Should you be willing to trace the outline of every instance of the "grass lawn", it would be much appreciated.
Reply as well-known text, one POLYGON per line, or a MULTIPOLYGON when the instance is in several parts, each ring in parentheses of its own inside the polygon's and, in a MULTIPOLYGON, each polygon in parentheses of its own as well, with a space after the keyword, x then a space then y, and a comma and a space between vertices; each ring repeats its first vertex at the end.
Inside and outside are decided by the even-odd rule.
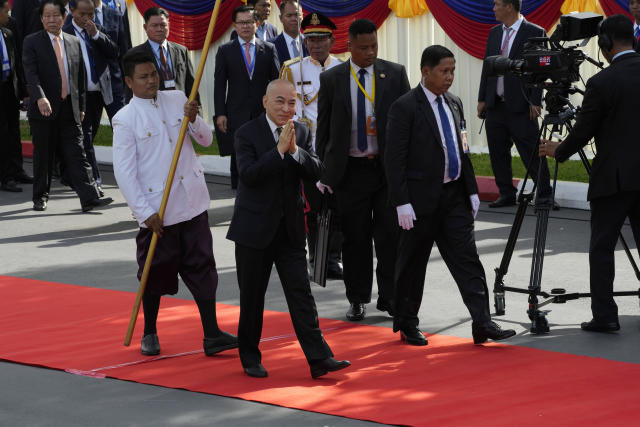
MULTIPOLYGON (((568 161, 560 165, 558 173, 558 179, 564 181, 588 182, 588 176, 581 162, 579 161, 568 161)), ((488 154, 472 154, 472 161, 476 175, 481 176, 493 176, 488 154)), ((111 146, 113 136, 111 127, 107 126, 101 126, 94 142, 95 145, 106 146, 111 146)), ((214 141, 210 147, 203 147, 194 143, 195 150, 198 154, 207 155, 215 155, 219 154, 218 147, 214 136, 214 141)), ((512 159, 512 167, 514 178, 523 178, 525 173, 525 168, 519 156, 512 159)), ((21 121, 21 132, 23 140, 31 140, 27 121, 21 121)), ((555 160, 548 159, 548 163, 551 176, 553 176, 555 165, 555 160)))

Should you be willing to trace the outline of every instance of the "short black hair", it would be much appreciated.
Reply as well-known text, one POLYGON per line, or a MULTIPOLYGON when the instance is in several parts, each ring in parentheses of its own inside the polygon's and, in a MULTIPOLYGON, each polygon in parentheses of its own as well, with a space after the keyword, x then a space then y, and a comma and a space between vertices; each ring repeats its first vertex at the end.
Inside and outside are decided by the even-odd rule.
POLYGON ((8 0, 0 0, 0 8, 4 7, 7 2, 8 4, 8 0))
POLYGON ((287 4, 294 4, 297 8, 298 1, 296 0, 282 0, 279 6, 279 10, 281 15, 284 13, 284 10, 287 4))
POLYGON ((452 59, 455 55, 447 48, 443 46, 439 45, 433 45, 424 49, 421 58, 420 65, 420 69, 426 66, 430 68, 436 67, 442 59, 451 57, 452 59))
POLYGON ((74 9, 74 11, 77 7, 79 2, 84 1, 85 1, 91 5, 93 7, 95 7, 93 0, 70 0, 68 4, 69 4, 70 9, 74 9))
POLYGON ((356 39, 358 35, 363 34, 369 34, 377 32, 377 28, 374 22, 368 19, 358 19, 353 22, 349 27, 348 33, 350 39, 356 39))
POLYGON ((129 50, 124 56, 122 60, 122 64, 124 75, 132 78, 135 70, 136 65, 140 64, 149 63, 153 63, 155 66, 155 57, 151 53, 144 51, 129 50))
POLYGON ((251 6, 246 5, 242 5, 234 9, 232 13, 232 22, 236 23, 236 18, 238 13, 251 12, 252 18, 253 16, 254 21, 257 21, 257 17, 254 8, 251 6))
POLYGON ((622 14, 616 14, 608 17, 602 21, 599 27, 599 34, 606 34, 613 43, 619 43, 633 45, 635 40, 634 33, 634 26, 632 21, 626 16, 622 14))
POLYGON ((44 9, 46 5, 53 5, 58 7, 62 16, 66 15, 66 11, 65 6, 61 0, 42 0, 38 8, 39 15, 42 17, 44 12, 44 9))
POLYGON ((143 17, 145 23, 148 23, 149 19, 154 16, 163 16, 169 19, 169 12, 166 10, 162 8, 158 7, 152 7, 147 9, 144 13, 143 17))
POLYGON ((514 8, 516 12, 520 12, 522 4, 522 0, 501 0, 504 6, 505 5, 506 6, 510 4, 513 5, 514 8))
POLYGON ((249 6, 249 5, 253 7, 255 7, 255 5, 261 0, 247 0, 246 3, 247 6, 249 6))

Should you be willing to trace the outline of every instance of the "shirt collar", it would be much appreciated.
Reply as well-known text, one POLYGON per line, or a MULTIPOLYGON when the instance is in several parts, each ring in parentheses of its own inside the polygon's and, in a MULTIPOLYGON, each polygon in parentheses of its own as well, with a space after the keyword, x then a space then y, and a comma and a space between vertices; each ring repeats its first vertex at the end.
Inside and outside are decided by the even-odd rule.
POLYGON ((84 29, 78 25, 77 24, 73 19, 71 21, 73 26, 77 32, 84 35, 84 29))
MULTIPOLYGON (((148 40, 155 54, 158 51, 160 44, 157 43, 149 39, 148 40)), ((168 53, 168 44, 166 38, 161 45, 162 45, 166 52, 167 51, 168 53)))
POLYGON ((279 126, 278 126, 270 119, 266 113, 265 114, 266 119, 271 131, 272 135, 275 134, 276 130, 279 126))
POLYGON ((626 54, 632 53, 636 53, 635 52, 634 50, 626 50, 621 52, 620 52, 613 57, 611 61, 613 62, 617 58, 626 54))
MULTIPOLYGON (((248 42, 249 43, 254 46, 256 45, 256 37, 254 34, 254 37, 248 42)), ((238 36, 238 41, 241 46, 244 46, 245 42, 246 44, 247 42, 243 39, 239 37, 238 36)))
MULTIPOLYGON (((53 41, 56 36, 53 34, 47 31, 47 33, 51 41, 53 41)), ((59 35, 57 36, 61 41, 65 40, 63 38, 63 32, 61 31, 59 35)))
MULTIPOLYGON (((515 32, 513 33, 517 33, 518 30, 524 20, 524 18, 521 14, 519 18, 510 28, 515 32)), ((503 30, 507 29, 506 25, 503 24, 503 30)))
MULTIPOLYGON (((420 84, 430 104, 432 104, 436 103, 436 100, 438 96, 424 86, 421 81, 421 83, 420 84)), ((441 96, 444 98, 444 97, 442 94, 441 96)))
MULTIPOLYGON (((349 58, 350 64, 354 72, 357 76, 359 72, 359 70, 362 68, 357 65, 350 59, 349 58)), ((372 76, 373 76, 373 64, 370 66, 365 68, 366 71, 372 76)))
MULTIPOLYGON (((298 37, 294 38, 296 39, 293 38, 285 32, 283 30, 283 33, 282 33, 287 44, 287 46, 290 46, 292 41, 298 39, 298 37)), ((302 38, 303 39, 304 39, 303 35, 302 38)))
POLYGON ((330 54, 325 61, 323 66, 321 63, 310 56, 308 56, 310 62, 315 65, 318 66, 322 66, 327 67, 333 59, 333 58, 330 54))
POLYGON ((158 91, 158 93, 155 98, 151 99, 147 99, 136 97, 138 96, 133 95, 130 102, 137 106, 139 106, 145 108, 150 108, 158 105, 160 91, 158 91))

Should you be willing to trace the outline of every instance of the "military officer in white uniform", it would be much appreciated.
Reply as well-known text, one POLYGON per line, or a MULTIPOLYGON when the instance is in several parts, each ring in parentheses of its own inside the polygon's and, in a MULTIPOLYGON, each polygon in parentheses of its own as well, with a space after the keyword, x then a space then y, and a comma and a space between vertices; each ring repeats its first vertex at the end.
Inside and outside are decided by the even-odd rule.
POLYGON ((125 81, 134 94, 130 102, 113 117, 113 159, 114 173, 119 187, 140 226, 137 239, 138 280, 141 276, 152 236, 155 232, 159 238, 142 301, 145 325, 141 346, 142 355, 155 355, 160 353, 156 324, 161 295, 178 293, 178 273, 192 294, 199 309, 204 332, 204 353, 209 356, 221 351, 237 347, 237 338, 219 329, 216 316, 215 300, 218 278, 212 247, 212 238, 208 221, 209 195, 201 166, 189 138, 185 137, 164 216, 161 220, 158 214, 168 174, 184 116, 189 116, 188 133, 199 145, 206 146, 212 144, 212 131, 198 114, 198 105, 196 101, 189 103, 182 91, 159 91, 159 79, 154 57, 147 52, 130 50, 123 58, 125 81))
MULTIPOLYGON (((294 119, 306 124, 311 129, 313 150, 315 149, 318 109, 318 95, 320 87, 320 74, 342 62, 329 54, 334 42, 333 31, 337 26, 327 17, 319 13, 310 13, 303 20, 301 24, 301 32, 304 36, 304 42, 310 54, 302 59, 298 57, 285 62, 281 70, 280 78, 288 80, 295 86, 299 100, 296 104, 296 114, 294 119)), ((307 214, 309 257, 310 264, 314 264, 317 233, 317 224, 316 217, 321 208, 322 196, 313 183, 304 181, 305 196, 310 206, 310 210, 307 214)), ((327 273, 327 277, 333 279, 341 279, 343 275, 340 260, 341 233, 337 229, 339 219, 334 215, 330 240, 327 273)))

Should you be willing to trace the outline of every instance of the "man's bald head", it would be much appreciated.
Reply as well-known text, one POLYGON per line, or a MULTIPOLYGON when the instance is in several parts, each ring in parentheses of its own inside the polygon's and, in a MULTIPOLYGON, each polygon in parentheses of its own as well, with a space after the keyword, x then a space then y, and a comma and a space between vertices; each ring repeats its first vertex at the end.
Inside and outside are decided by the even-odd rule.
POLYGON ((288 120, 292 119, 295 113, 296 99, 297 95, 294 85, 288 81, 277 79, 270 82, 267 87, 266 92, 263 98, 263 104, 269 119, 279 126, 283 126, 288 120))

